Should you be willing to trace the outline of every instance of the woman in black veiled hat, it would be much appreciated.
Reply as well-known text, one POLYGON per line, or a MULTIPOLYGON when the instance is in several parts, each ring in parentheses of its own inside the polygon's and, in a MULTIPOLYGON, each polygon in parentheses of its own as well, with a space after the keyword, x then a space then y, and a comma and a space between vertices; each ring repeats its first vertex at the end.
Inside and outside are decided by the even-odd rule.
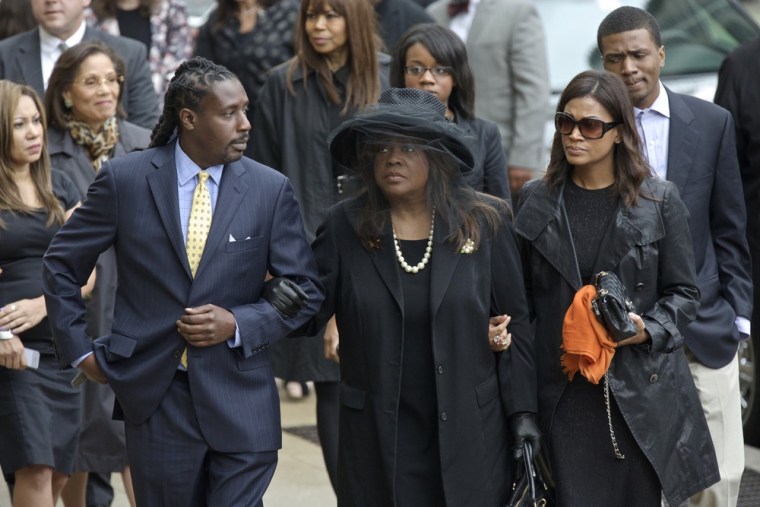
POLYGON ((327 298, 314 325, 318 326, 335 313, 340 333, 341 397, 338 496, 340 506, 504 505, 509 495, 512 445, 528 439, 537 447, 539 436, 533 417, 536 401, 531 332, 519 258, 505 201, 473 191, 463 176, 474 164, 469 142, 456 125, 445 121, 445 106, 431 94, 417 89, 391 89, 383 93, 378 106, 342 124, 331 136, 330 150, 336 162, 356 172, 364 186, 359 196, 336 205, 317 233, 314 248, 327 298), (492 352, 486 339, 489 317, 506 313, 512 316, 510 331, 515 343, 504 352, 492 352))

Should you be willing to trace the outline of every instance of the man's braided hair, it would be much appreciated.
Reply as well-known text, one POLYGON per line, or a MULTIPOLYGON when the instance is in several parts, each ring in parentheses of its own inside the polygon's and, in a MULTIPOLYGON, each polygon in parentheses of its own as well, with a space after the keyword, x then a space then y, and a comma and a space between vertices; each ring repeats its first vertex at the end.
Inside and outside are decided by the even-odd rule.
POLYGON ((169 143, 178 127, 179 111, 185 107, 195 111, 205 95, 209 93, 213 83, 238 78, 225 67, 214 63, 202 57, 195 57, 182 63, 177 69, 166 92, 163 112, 152 132, 150 147, 164 146, 169 143))

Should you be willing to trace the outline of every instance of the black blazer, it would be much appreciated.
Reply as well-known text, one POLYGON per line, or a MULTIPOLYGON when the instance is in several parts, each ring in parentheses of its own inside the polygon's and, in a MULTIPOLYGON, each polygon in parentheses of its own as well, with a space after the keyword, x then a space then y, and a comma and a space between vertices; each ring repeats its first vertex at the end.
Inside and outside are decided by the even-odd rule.
POLYGON ((511 194, 507 177, 507 163, 502 144, 501 135, 495 123, 478 118, 472 119, 460 119, 456 124, 471 137, 474 142, 475 165, 472 171, 468 172, 465 177, 469 184, 475 189, 511 202, 511 194))
MULTIPOLYGON (((158 119, 160 113, 157 96, 154 90, 145 47, 142 43, 123 37, 116 37, 93 28, 87 27, 82 41, 98 40, 110 45, 125 62, 126 74, 123 89, 122 103, 128 116, 128 121, 152 130, 158 119)), ((30 85, 42 96, 45 94, 40 55, 39 27, 29 31, 21 33, 0 42, 0 78, 30 85)))
POLYGON ((745 234, 746 226, 746 214, 736 150, 734 125, 730 114, 722 108, 706 101, 667 90, 671 113, 669 138, 667 179, 675 183, 689 212, 689 227, 693 244, 698 286, 700 290, 700 306, 697 318, 684 332, 687 346, 700 362, 711 368, 719 368, 729 363, 737 352, 740 336, 734 322, 737 315, 750 319, 752 312, 752 284, 750 276, 750 254, 745 234))

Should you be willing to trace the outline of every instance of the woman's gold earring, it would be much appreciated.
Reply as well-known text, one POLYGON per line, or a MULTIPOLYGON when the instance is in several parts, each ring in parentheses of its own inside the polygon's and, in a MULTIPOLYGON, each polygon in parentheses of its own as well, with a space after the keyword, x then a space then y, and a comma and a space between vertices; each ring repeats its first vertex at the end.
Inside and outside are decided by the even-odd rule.
POLYGON ((68 98, 64 98, 64 104, 67 109, 71 109, 73 105, 73 102, 68 98))

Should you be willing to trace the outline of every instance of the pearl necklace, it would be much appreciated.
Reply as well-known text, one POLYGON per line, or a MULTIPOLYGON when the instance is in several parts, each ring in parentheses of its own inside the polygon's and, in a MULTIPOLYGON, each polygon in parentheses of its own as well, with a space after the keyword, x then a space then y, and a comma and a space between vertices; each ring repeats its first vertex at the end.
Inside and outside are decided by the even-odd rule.
POLYGON ((408 273, 415 274, 424 269, 428 263, 430 259, 432 251, 432 245, 434 233, 435 213, 435 207, 433 210, 429 235, 425 252, 421 261, 417 265, 412 266, 407 263, 402 253, 395 230, 393 230, 393 237, 396 257, 401 267, 408 273))

